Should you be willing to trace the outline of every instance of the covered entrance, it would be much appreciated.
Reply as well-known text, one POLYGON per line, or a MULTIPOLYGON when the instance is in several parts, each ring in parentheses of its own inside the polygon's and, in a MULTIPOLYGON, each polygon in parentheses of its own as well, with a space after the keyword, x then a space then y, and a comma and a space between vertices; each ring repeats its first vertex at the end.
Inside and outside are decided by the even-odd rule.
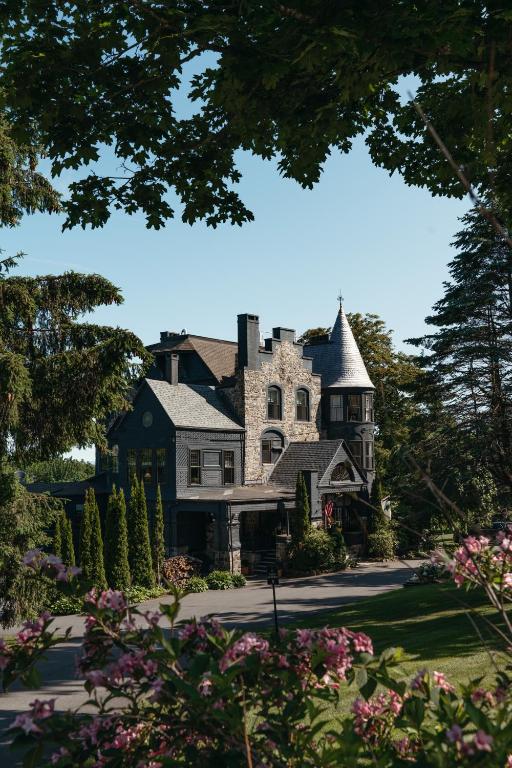
POLYGON ((353 498, 353 495, 349 493, 341 493, 339 494, 326 494, 323 498, 322 510, 329 510, 332 503, 332 509, 331 514, 324 514, 324 525, 328 526, 330 521, 341 526, 347 548, 358 552, 362 551, 366 548, 367 534, 367 512, 366 507, 353 498))

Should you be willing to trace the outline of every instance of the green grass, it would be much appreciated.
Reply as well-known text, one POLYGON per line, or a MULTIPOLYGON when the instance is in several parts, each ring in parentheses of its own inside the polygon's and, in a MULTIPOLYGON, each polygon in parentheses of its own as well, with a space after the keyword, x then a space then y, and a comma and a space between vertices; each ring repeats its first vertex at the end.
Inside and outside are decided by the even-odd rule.
POLYGON ((483 674, 492 678, 494 667, 478 633, 480 632, 501 668, 502 656, 498 653, 500 642, 487 625, 485 619, 498 623, 496 614, 488 604, 483 593, 475 591, 466 593, 449 584, 419 586, 395 590, 367 600, 347 605, 336 611, 314 615, 309 620, 300 622, 296 626, 318 627, 327 625, 334 626, 346 626, 352 630, 363 631, 372 638, 377 653, 390 646, 402 646, 407 654, 403 667, 407 675, 423 668, 445 672, 454 682, 464 683, 483 674), (468 617, 468 608, 472 609, 471 616, 478 627, 478 632, 468 617))

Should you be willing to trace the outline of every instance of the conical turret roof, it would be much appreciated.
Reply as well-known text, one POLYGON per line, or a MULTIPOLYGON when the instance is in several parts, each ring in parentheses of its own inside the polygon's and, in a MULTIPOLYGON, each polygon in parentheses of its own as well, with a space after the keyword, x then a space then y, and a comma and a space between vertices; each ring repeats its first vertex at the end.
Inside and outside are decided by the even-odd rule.
POLYGON ((313 371, 322 376, 322 388, 331 387, 363 388, 374 389, 345 313, 341 306, 328 341, 324 343, 305 346, 304 355, 313 359, 313 371))

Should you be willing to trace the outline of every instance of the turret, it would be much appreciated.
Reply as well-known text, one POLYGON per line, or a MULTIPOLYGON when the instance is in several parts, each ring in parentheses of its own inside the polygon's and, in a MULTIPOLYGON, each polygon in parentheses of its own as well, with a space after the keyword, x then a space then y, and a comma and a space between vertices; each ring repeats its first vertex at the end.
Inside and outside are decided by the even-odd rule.
POLYGON ((304 356, 313 358, 313 371, 322 376, 322 432, 326 439, 344 438, 358 466, 364 470, 367 477, 370 493, 375 471, 374 446, 374 395, 375 387, 370 379, 344 310, 341 305, 329 338, 321 339, 304 347, 304 356))

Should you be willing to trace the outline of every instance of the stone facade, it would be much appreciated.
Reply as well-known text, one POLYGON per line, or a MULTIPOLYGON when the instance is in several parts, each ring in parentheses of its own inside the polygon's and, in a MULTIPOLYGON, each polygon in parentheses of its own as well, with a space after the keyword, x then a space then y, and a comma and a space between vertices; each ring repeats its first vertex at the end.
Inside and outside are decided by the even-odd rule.
POLYGON ((272 470, 274 465, 263 465, 261 455, 261 436, 266 429, 275 429, 283 434, 285 446, 292 441, 306 442, 319 440, 321 387, 320 377, 307 369, 302 358, 302 347, 286 340, 276 345, 273 352, 258 370, 244 369, 239 371, 237 384, 230 396, 231 401, 245 428, 245 483, 260 483, 265 482, 272 470), (272 385, 279 385, 282 393, 282 420, 268 420, 267 415, 267 388, 272 385), (301 387, 307 388, 310 396, 310 422, 296 421, 296 390, 301 387))

